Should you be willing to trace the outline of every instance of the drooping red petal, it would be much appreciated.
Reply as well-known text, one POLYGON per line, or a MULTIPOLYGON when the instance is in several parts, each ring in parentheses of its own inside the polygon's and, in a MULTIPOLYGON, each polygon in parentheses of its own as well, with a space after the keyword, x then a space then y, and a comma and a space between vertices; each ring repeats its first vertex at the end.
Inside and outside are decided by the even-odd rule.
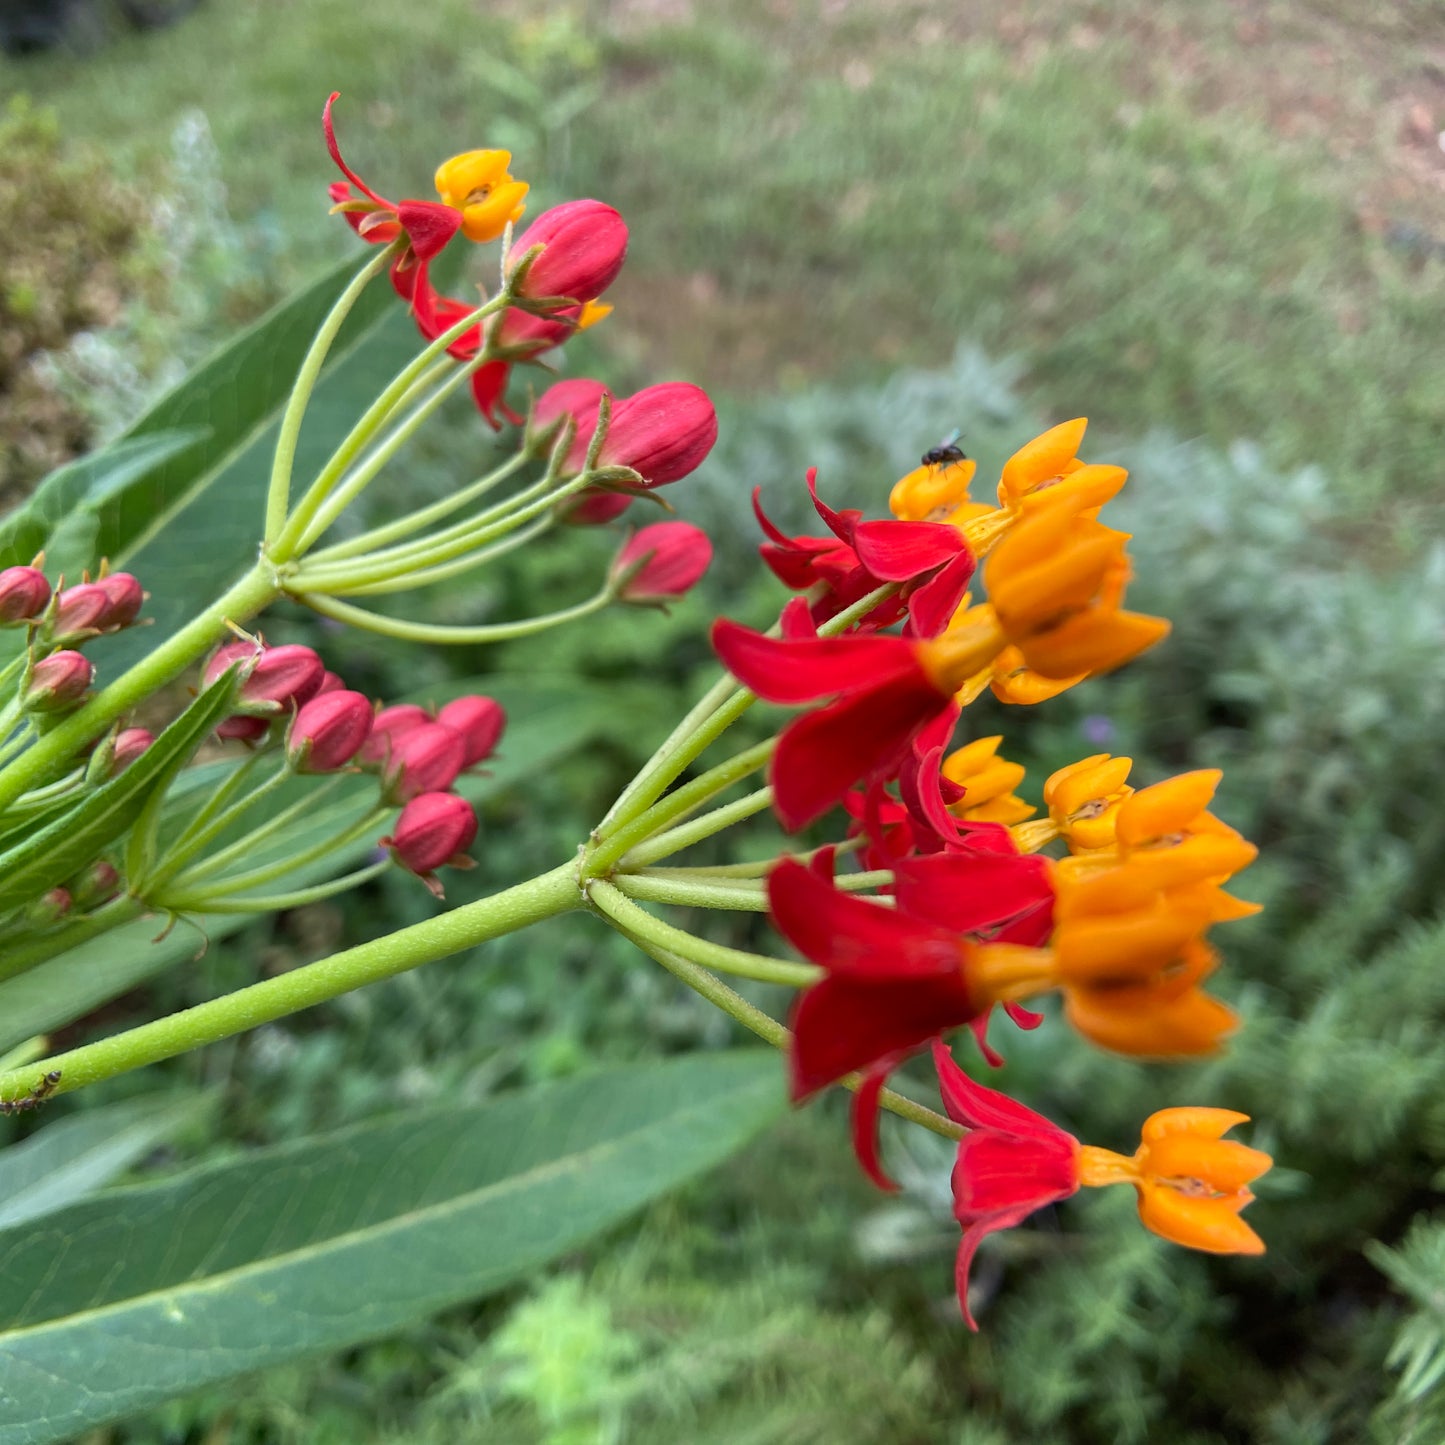
POLYGON ((817 640, 818 630, 806 600, 800 596, 789 600, 784 606, 780 614, 780 632, 785 641, 817 640))
POLYGON ((923 638, 937 637, 944 632, 963 599, 976 566, 976 559, 966 549, 945 565, 930 579, 908 593, 908 619, 905 636, 923 638))
POLYGON ((416 257, 421 261, 427 261, 443 250, 459 229, 462 221, 462 214, 458 209, 437 202, 415 201, 403 201, 396 208, 397 219, 407 234, 416 257))
POLYGON ((797 718, 782 731, 769 771, 776 814, 788 831, 799 830, 840 802, 851 787, 876 775, 891 774, 903 758, 913 733, 939 708, 947 705, 920 671, 913 677, 903 675, 890 685, 847 694, 835 702, 797 718))
POLYGON ((816 509, 820 517, 841 541, 852 547, 854 529, 862 519, 862 512, 856 509, 834 510, 819 499, 816 486, 817 468, 809 468, 806 474, 806 483, 816 509))
POLYGON ((332 92, 326 103, 323 112, 323 128, 327 149, 333 161, 346 177, 353 184, 367 197, 379 205, 389 210, 395 210, 394 205, 370 189, 349 167, 341 156, 335 134, 332 113, 334 103, 339 96, 339 92, 332 92))
POLYGON ((969 551, 957 528, 940 523, 888 520, 859 522, 853 529, 851 543, 861 563, 880 581, 908 582, 943 567, 969 551))
POLYGON ((916 677, 927 684, 912 646, 898 639, 873 637, 816 639, 810 641, 773 639, 728 619, 720 619, 712 625, 712 646, 730 672, 759 697, 779 704, 799 704, 861 688, 878 691, 897 680, 916 677))
POLYGON ((948 977, 905 978, 888 984, 832 974, 807 989, 797 998, 790 1021, 794 1036, 790 1056, 791 1094, 796 1102, 854 1071, 863 1071, 918 1050, 941 1033, 968 1023, 974 1010, 960 969, 948 977))
POLYGON ((522 420, 504 404, 503 398, 510 374, 510 364, 499 361, 492 361, 484 364, 471 375, 471 386, 474 400, 483 417, 494 430, 500 430, 501 424, 496 415, 499 408, 507 418, 517 424, 522 420))
POLYGON ((901 908, 918 917, 962 934, 984 934, 1039 906, 1053 901, 1047 861, 1038 855, 983 853, 939 853, 902 860, 895 869, 895 891, 901 908))
POLYGON ((1042 1116, 1003 1094, 975 1083, 956 1063, 947 1045, 940 1039, 933 1042, 933 1056, 945 1109, 951 1119, 972 1129, 990 1129, 1026 1139, 1057 1136, 1070 1137, 1042 1116))
POLYGON ((878 1129, 879 1097, 893 1064, 885 1063, 869 1070, 854 1094, 850 1111, 851 1136, 855 1155, 865 1174, 878 1188, 886 1192, 896 1192, 899 1186, 883 1171, 879 1150, 879 1134, 878 1129))
POLYGON ((911 978, 951 977, 961 970, 961 952, 957 940, 947 931, 909 917, 899 911, 840 890, 816 869, 786 858, 777 864, 768 878, 769 912, 778 931, 805 957, 835 974, 845 974, 860 981, 889 982, 911 978))

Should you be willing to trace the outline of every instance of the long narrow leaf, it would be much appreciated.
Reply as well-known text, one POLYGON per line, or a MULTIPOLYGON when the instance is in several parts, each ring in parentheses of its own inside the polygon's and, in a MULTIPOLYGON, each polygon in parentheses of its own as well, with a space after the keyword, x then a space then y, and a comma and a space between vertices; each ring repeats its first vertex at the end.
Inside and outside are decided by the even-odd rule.
POLYGON ((516 1280, 734 1151, 781 1111, 783 1096, 776 1057, 747 1050, 631 1067, 477 1105, 424 1110, 204 1168, 163 1184, 118 1190, 0 1235, 0 1361, 0 1445, 49 1445, 204 1385, 294 1358, 380 1336, 456 1302, 482 1296, 516 1280))

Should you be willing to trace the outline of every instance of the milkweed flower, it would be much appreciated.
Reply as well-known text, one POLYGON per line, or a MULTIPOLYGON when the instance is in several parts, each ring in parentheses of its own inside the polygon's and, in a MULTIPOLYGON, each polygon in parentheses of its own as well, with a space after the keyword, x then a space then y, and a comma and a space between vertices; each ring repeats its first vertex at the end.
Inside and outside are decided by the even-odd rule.
POLYGON ((460 734, 465 744, 464 766, 469 769, 493 755, 505 729, 507 719, 504 707, 493 698, 482 695, 464 695, 447 703, 438 712, 436 721, 460 734))
POLYGON ((962 788, 962 797, 950 805, 949 812, 965 820, 1015 824, 1031 817, 1036 809, 1015 795, 1014 790, 1025 778, 1025 767, 998 757, 998 749, 1004 740, 1000 734, 975 740, 948 755, 942 762, 942 778, 962 788))
POLYGON ((646 527, 624 542, 608 572, 619 601, 640 605, 660 605, 685 595, 704 575, 712 559, 712 544, 706 533, 694 525, 680 521, 669 521, 646 527))
POLYGON ((22 692, 21 703, 26 712, 46 714, 67 711, 80 703, 94 680, 94 666, 79 652, 72 650, 59 650, 36 662, 30 671, 22 692))
POLYGON ((919 466, 898 481, 889 494, 889 511, 900 520, 938 522, 958 526, 994 511, 988 504, 971 502, 969 489, 978 465, 955 447, 934 449, 924 456, 919 466))
POLYGON ((551 208, 536 219, 513 243, 509 268, 515 271, 532 248, 543 247, 517 284, 514 295, 538 301, 566 298, 573 302, 593 302, 613 283, 623 266, 628 244, 628 229, 619 211, 597 200, 579 199, 551 208))
POLYGON ((465 853, 477 836, 478 820, 472 805, 457 795, 444 792, 424 792, 409 800, 403 808, 391 835, 381 838, 380 845, 388 849, 397 863, 422 879, 436 897, 443 897, 443 890, 434 873, 442 866, 471 867, 473 862, 465 853))
POLYGON ((442 163, 435 172, 434 184, 442 203, 460 214, 460 229, 470 241, 485 243, 499 238, 507 225, 520 221, 529 185, 510 176, 511 153, 500 149, 476 149, 459 154, 442 163))
POLYGON ((363 747, 372 730, 373 710, 369 700, 358 692, 341 689, 317 694, 299 709, 290 727, 286 743, 287 760, 297 772, 318 774, 337 771, 351 761, 363 747))
POLYGON ((1264 1242, 1238 1215, 1254 1197, 1246 1187, 1273 1166, 1269 1154, 1221 1138, 1231 1127, 1248 1121, 1248 1115, 1214 1108, 1175 1108, 1156 1112, 1143 1124, 1140 1147, 1132 1158, 1087 1145, 1025 1106, 968 1078, 941 1041, 932 1049, 947 1116, 968 1130, 961 1141, 951 1180, 955 1215, 964 1231, 957 1256, 956 1285, 961 1310, 970 1328, 978 1328, 969 1303, 968 1277, 976 1250, 986 1234, 1020 1224, 1031 1212, 1074 1195, 1080 1187, 1104 1187, 1118 1183, 1132 1184, 1138 1192, 1140 1219, 1149 1230, 1183 1246, 1213 1253, 1254 1255, 1264 1252, 1264 1242))
POLYGON ((0 571, 0 626, 7 626, 34 619, 43 611, 51 596, 51 588, 43 573, 33 566, 13 566, 0 571))

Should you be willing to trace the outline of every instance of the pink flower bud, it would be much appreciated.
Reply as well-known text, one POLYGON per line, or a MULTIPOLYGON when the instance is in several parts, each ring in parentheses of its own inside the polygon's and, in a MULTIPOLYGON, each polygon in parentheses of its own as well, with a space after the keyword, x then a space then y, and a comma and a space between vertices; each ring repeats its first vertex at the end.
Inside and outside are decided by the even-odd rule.
POLYGON ((116 868, 108 861, 100 858, 69 882, 69 891, 74 905, 81 908, 93 907, 114 897, 119 890, 120 876, 116 868))
POLYGON ((419 876, 426 877, 464 852, 475 839, 478 827, 476 815, 471 805, 458 795, 442 792, 424 792, 408 802, 399 816, 393 834, 380 840, 400 865, 419 876))
POLYGON ((608 430, 598 458, 601 465, 627 466, 638 472, 652 488, 685 478, 702 463, 717 439, 718 427, 715 409, 703 389, 687 383, 674 382, 651 386, 614 405, 608 430))
POLYGON ((557 506, 558 519, 567 524, 577 526, 592 526, 603 525, 616 519, 632 504, 633 497, 625 493, 587 488, 575 496, 567 499, 557 506))
POLYGON ((110 771, 110 776, 116 776, 142 755, 156 740, 150 730, 143 728, 129 728, 121 731, 116 737, 113 750, 110 771))
POLYGON ((111 607, 111 601, 104 588, 98 583, 83 583, 63 590, 57 595, 55 612, 52 621, 52 634, 57 641, 74 641, 100 632, 103 626, 102 619, 111 607))
POLYGON ((600 401, 608 391, 602 382, 591 379, 577 378, 556 383, 541 395, 533 406, 527 429, 528 445, 538 449, 551 446, 565 419, 570 416, 575 424, 574 438, 562 468, 562 476, 577 475, 582 469, 588 445, 595 431, 600 401))
POLYGON ((423 707, 412 704, 399 704, 383 709, 375 715, 369 736, 358 755, 357 761, 363 764, 375 764, 384 765, 402 737, 418 728, 434 721, 431 714, 423 707))
POLYGON ((215 731, 217 739, 250 742, 259 741, 269 733, 273 720, 268 717, 234 715, 220 722, 215 731))
POLYGON ((491 756, 500 740, 506 725, 506 714, 502 706, 492 698, 479 695, 471 695, 458 698, 444 705, 438 714, 437 722, 456 731, 462 736, 466 747, 465 766, 469 768, 491 756))
POLYGON ((668 521, 647 526, 625 542, 613 562, 609 575, 618 586, 617 595, 620 601, 645 605, 660 603, 682 596, 694 586, 706 571, 712 556, 712 543, 700 528, 682 521, 668 521))
POLYGON ((39 615, 49 601, 51 590, 47 580, 38 569, 28 566, 15 566, 0 571, 0 625, 7 625, 31 619, 39 615))
POLYGON ((540 244, 546 248, 536 257, 516 293, 529 298, 567 297, 584 303, 600 296, 620 272, 628 245, 628 228, 618 211, 596 200, 582 199, 559 205, 541 214, 514 243, 510 254, 519 262, 530 249, 540 244))
POLYGON ((139 614, 145 595, 138 580, 130 573, 115 573, 90 583, 83 583, 59 592, 51 633, 57 641, 75 641, 95 633, 118 630, 132 624, 139 614))
POLYGON ((321 685, 317 690, 316 696, 345 689, 345 684, 342 678, 337 674, 328 670, 324 673, 321 685))
POLYGON ((93 681, 94 671, 92 664, 77 651, 63 650, 52 654, 34 665, 25 692, 23 705, 29 712, 50 713, 64 711, 76 705, 84 696, 93 681))
POLYGON ((343 689, 316 696, 302 706, 293 721, 287 743, 287 759, 296 771, 304 773, 323 773, 335 771, 351 761, 367 740, 372 730, 373 712, 370 701, 360 693, 343 689))
POLYGON ((467 749, 465 741, 455 729, 435 722, 428 722, 405 732, 395 740, 383 774, 383 792, 392 801, 405 803, 421 794, 448 790, 464 767, 467 749))
POLYGON ((139 615, 145 599, 145 593, 139 582, 131 573, 118 572, 100 579, 96 584, 105 595, 108 605, 101 624, 106 630, 123 628, 132 624, 139 615))
POLYGON ((259 648, 245 641, 222 646, 209 660, 203 674, 203 684, 209 686, 238 661, 252 664, 240 687, 237 700, 242 711, 273 714, 304 703, 317 693, 326 670, 318 655, 310 648, 296 644, 259 648))

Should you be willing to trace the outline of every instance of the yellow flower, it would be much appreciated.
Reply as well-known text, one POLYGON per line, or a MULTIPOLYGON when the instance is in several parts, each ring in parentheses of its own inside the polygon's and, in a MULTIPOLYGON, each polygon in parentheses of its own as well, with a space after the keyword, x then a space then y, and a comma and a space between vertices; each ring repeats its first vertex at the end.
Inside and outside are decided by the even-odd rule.
POLYGON ((1044 784, 1043 797, 1055 826, 1074 853, 1114 847, 1116 822, 1122 803, 1135 791, 1126 783, 1133 760, 1102 754, 1089 757, 1057 771, 1044 784))
POLYGON ((1079 1184, 1090 1188, 1126 1182, 1136 1188, 1141 1222, 1154 1233, 1186 1247, 1221 1254, 1261 1254, 1266 1249, 1262 1240, 1238 1215, 1255 1198, 1247 1186, 1273 1166, 1271 1155, 1221 1137, 1234 1126, 1248 1121, 1249 1116, 1220 1108, 1170 1108, 1152 1114, 1141 1130, 1141 1144, 1132 1159, 1091 1145, 1079 1147, 1079 1184))
POLYGON ((473 150, 454 156, 439 167, 435 175, 435 185, 443 203, 462 212, 462 231, 472 242, 489 242, 500 237, 508 224, 518 221, 525 210, 524 199, 529 189, 528 184, 514 179, 509 173, 511 154, 504 150, 473 150))
POLYGON ((1031 817, 1036 809, 1014 795, 1014 789, 1025 778, 1024 766, 997 757, 997 750, 1002 741, 1002 735, 978 739, 951 753, 943 762, 941 771, 945 778, 965 788, 965 797, 951 806, 950 811, 956 816, 966 820, 1012 824, 1031 817))

